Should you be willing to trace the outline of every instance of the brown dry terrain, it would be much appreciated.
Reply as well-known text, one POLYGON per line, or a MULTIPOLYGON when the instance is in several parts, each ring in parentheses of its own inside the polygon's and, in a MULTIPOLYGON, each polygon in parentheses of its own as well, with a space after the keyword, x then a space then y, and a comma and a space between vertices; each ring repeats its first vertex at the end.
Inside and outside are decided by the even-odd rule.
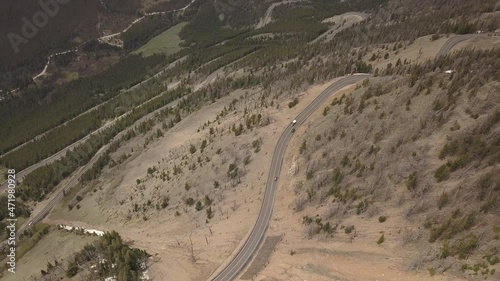
MULTIPOLYGON (((431 40, 431 36, 423 36, 410 43, 401 43, 387 44, 374 48, 376 47, 369 48, 368 54, 364 58, 365 62, 372 64, 373 68, 382 71, 390 64, 394 67, 399 63, 404 64, 421 64, 427 61, 434 59, 445 42, 454 35, 449 35, 447 36, 443 36, 436 40, 431 40)), ((482 35, 472 39, 466 40, 454 46, 450 52, 452 53, 458 50, 467 49, 487 50, 496 47, 500 42, 500 38, 497 36, 482 35)))
MULTIPOLYGON (((358 85, 346 88, 327 101, 295 134, 289 146, 283 167, 286 176, 281 178, 268 235, 284 235, 268 265, 254 280, 463 280, 462 265, 482 262, 482 257, 473 255, 466 262, 453 257, 439 258, 447 241, 428 242, 430 229, 437 226, 459 207, 458 218, 464 217, 472 211, 466 203, 473 199, 461 196, 460 186, 469 191, 483 175, 498 168, 479 166, 454 172, 448 180, 437 183, 433 172, 446 161, 438 158, 444 144, 486 120, 498 106, 500 83, 492 82, 478 89, 475 95, 461 94, 448 112, 435 106, 447 95, 444 88, 449 82, 447 74, 437 72, 429 90, 416 91, 409 85, 407 77, 376 77, 358 85), (415 172, 418 176, 417 186, 410 190, 408 186, 409 176, 415 172), (336 167, 342 176, 331 192, 336 167), (305 215, 313 221, 304 224, 305 215), (328 222, 331 228, 320 229, 328 222)), ((112 155, 115 166, 106 168, 98 180, 85 187, 89 191, 74 209, 68 211, 67 201, 59 205, 48 218, 49 223, 62 223, 107 231, 115 230, 135 246, 154 255, 154 262, 148 274, 156 280, 206 280, 233 252, 248 234, 258 214, 271 157, 279 135, 294 117, 324 89, 334 81, 330 81, 298 94, 299 104, 289 109, 290 96, 262 96, 262 88, 238 90, 186 117, 172 129, 163 132, 164 136, 155 136, 162 125, 158 124, 146 134, 131 139, 112 155), (245 121, 253 116, 259 121, 247 126, 245 121)), ((369 54, 380 53, 383 57, 370 62, 382 70, 390 61, 395 65, 398 58, 421 62, 436 55, 446 38, 430 42, 429 37, 424 37, 407 46, 373 49, 369 54), (383 58, 385 52, 389 53, 388 59, 383 58)), ((480 240, 477 246, 485 252, 496 248, 493 226, 500 222, 493 215, 486 213, 480 215, 471 230, 480 240)), ((495 264, 487 267, 494 279, 500 268, 495 264)), ((450 243, 452 247, 466 236, 459 232, 450 243)), ((465 275, 471 279, 473 271, 467 269, 465 275)))
POLYGON ((53 223, 63 222, 105 230, 116 229, 126 239, 134 241, 134 245, 155 254, 157 260, 149 274, 160 279, 203 280, 223 262, 251 229, 259 209, 270 159, 281 129, 315 96, 308 92, 296 108, 280 111, 274 108, 250 110, 256 105, 260 91, 251 89, 247 91, 238 91, 186 118, 178 124, 161 139, 151 144, 144 150, 142 137, 132 141, 116 152, 116 157, 124 153, 132 154, 124 163, 102 176, 103 180, 95 186, 95 192, 80 202, 81 209, 68 212, 66 205, 61 206, 49 217, 53 223), (246 106, 249 114, 262 113, 262 125, 237 137, 230 131, 232 124, 239 124, 246 106), (197 212, 194 205, 189 207, 184 201, 190 197, 203 203, 206 194, 213 200, 212 207, 215 217, 207 222, 206 208, 197 212), (230 163, 236 163, 240 171, 237 178, 231 180, 226 173, 230 163), (158 213, 155 209, 158 200, 165 196, 169 197, 169 207, 158 213), (140 204, 140 210, 148 199, 152 201, 151 206, 144 206, 145 211, 133 212, 134 204, 140 204), (189 235, 192 239, 196 262, 192 264, 189 235), (199 147, 203 139, 211 140, 202 154, 199 147), (174 164, 182 168, 181 175, 173 175, 174 164), (164 182, 159 178, 163 170, 171 179, 164 182), (194 154, 189 153, 189 144, 193 144, 198 148, 194 154), (216 121, 217 115, 224 111, 224 107, 232 108, 216 121), (201 168, 198 163, 195 170, 189 170, 189 166, 198 162, 201 156, 201 168), (159 171, 148 177, 147 170, 153 167, 159 171), (257 140, 260 144, 258 153, 252 143, 257 140), (208 134, 211 126, 215 131, 214 135, 208 134), (248 165, 244 165, 246 156, 250 156, 248 165), (215 180, 219 183, 219 187, 214 187, 215 180))
POLYGON ((312 43, 320 41, 326 42, 332 40, 336 34, 364 20, 368 15, 361 13, 347 13, 328 18, 322 21, 324 23, 328 23, 330 27, 329 26, 329 30, 317 37, 312 43))
POLYGON ((450 38, 446 36, 434 41, 430 40, 431 36, 425 36, 415 40, 415 41, 407 46, 404 44, 389 44, 381 46, 380 47, 371 49, 364 58, 365 62, 372 64, 374 69, 378 69, 381 71, 387 68, 388 64, 395 66, 400 60, 400 63, 416 63, 414 64, 422 63, 435 58, 441 47, 450 38))
POLYGON ((466 48, 471 49, 473 48, 479 50, 485 50, 490 49, 496 46, 499 46, 500 42, 500 37, 496 36, 490 36, 486 35, 484 36, 478 37, 468 40, 465 41, 458 44, 451 50, 452 52, 458 50, 466 48))
MULTIPOLYGON (((500 84, 494 82, 479 89, 475 97, 460 97, 455 109, 441 118, 433 105, 442 93, 436 88, 428 94, 415 96, 405 85, 405 79, 380 78, 368 82, 374 87, 384 87, 383 96, 373 98, 361 108, 359 104, 363 94, 374 89, 362 87, 337 94, 337 98, 345 94, 344 103, 333 106, 327 102, 323 107, 331 107, 326 116, 319 112, 298 130, 300 137, 295 138, 288 152, 286 168, 289 172, 276 199, 276 205, 270 234, 285 234, 284 240, 279 244, 275 255, 257 280, 444 280, 463 280, 454 274, 461 274, 463 264, 484 263, 484 257, 477 255, 466 261, 451 257, 440 259, 446 239, 429 244, 430 230, 424 228, 424 221, 436 220, 437 224, 446 220, 446 215, 458 209, 463 214, 476 212, 474 207, 466 203, 473 199, 469 195, 478 180, 496 167, 481 168, 475 173, 459 172, 446 182, 436 183, 433 172, 444 162, 437 157, 449 138, 471 130, 493 113, 500 101, 494 93, 498 91, 500 84), (337 228, 331 235, 320 230, 318 235, 315 223, 304 226, 303 216, 310 216, 313 221, 319 218, 337 228), (340 169, 343 179, 339 185, 340 193, 331 197, 329 187, 336 168, 340 169), (418 175, 418 192, 407 190, 408 178, 415 171, 418 175), (476 121, 466 111, 481 112, 480 121, 476 121), (429 277, 430 271, 438 273, 440 277, 429 277), (300 148, 305 139, 306 147, 301 155, 300 148), (385 241, 377 245, 382 233, 385 241), (449 194, 447 201, 443 202, 443 194, 449 194), (355 226, 351 232, 345 231, 349 226, 355 226)), ((498 245, 495 235, 495 226, 500 222, 492 214, 480 212, 473 231, 479 238, 479 247, 485 252, 494 252, 498 245)), ((498 265, 488 265, 487 269, 498 271, 498 265)), ((439 74, 435 80, 446 79, 445 75, 439 74)), ((466 275, 472 278, 472 271, 467 271, 466 275)), ((462 239, 469 236, 459 233, 462 239)))

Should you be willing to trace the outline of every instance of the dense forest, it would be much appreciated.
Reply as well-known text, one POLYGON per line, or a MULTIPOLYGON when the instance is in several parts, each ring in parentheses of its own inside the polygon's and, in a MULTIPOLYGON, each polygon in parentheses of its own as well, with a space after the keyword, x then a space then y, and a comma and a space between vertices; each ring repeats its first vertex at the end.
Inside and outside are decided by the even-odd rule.
POLYGON ((0 119, 10 121, 0 124, 3 133, 0 137, 0 151, 5 152, 47 130, 66 121, 90 108, 114 97, 124 88, 128 88, 141 81, 149 75, 155 73, 155 68, 159 65, 165 63, 165 57, 157 55, 144 58, 138 55, 130 55, 100 74, 92 77, 79 79, 62 85, 54 90, 39 88, 34 88, 21 97, 0 103, 0 119), (37 120, 36 124, 30 120, 37 120))
MULTIPOLYGON (((60 4, 57 16, 51 17, 42 28, 35 27, 34 37, 28 40, 28 42, 11 44, 6 38, 0 47, 0 89, 5 90, 11 90, 31 84, 32 74, 42 70, 47 60, 47 56, 54 52, 68 49, 77 45, 73 38, 78 37, 84 40, 97 36, 96 28, 98 20, 99 0, 86 0, 82 1, 70 1, 66 4, 60 4)), ((5 35, 11 33, 22 36, 22 28, 24 23, 21 19, 25 17, 31 22, 34 14, 42 10, 41 6, 35 1, 13 1, 0 3, 0 34, 5 35)))
MULTIPOLYGON (((88 163, 97 151, 102 147, 107 144, 119 133, 147 114, 155 110, 184 95, 189 91, 184 88, 179 88, 168 92, 156 99, 148 102, 136 108, 128 115, 120 120, 114 125, 91 137, 82 144, 78 146, 61 159, 50 164, 39 168, 27 175, 22 185, 18 188, 19 196, 22 200, 31 200, 40 201, 63 179, 69 175, 79 167, 88 163)), ((127 138, 129 135, 123 133, 123 138, 127 138)))
POLYGON ((150 7, 146 9, 146 12, 159 12, 170 11, 182 8, 189 4, 192 0, 178 0, 176 1, 154 1, 158 3, 156 3, 150 7))
POLYGON ((162 32, 166 30, 178 22, 171 11, 167 13, 162 13, 162 15, 155 15, 147 17, 137 24, 133 26, 124 33, 123 32, 122 37, 124 44, 123 48, 127 51, 132 51, 137 49, 162 32))
POLYGON ((130 0, 126 1, 116 0, 103 0, 102 3, 104 7, 108 13, 114 13, 123 14, 136 15, 141 8, 142 7, 141 2, 140 0, 130 0))
POLYGON ((187 26, 182 29, 180 36, 183 40, 182 45, 186 47, 196 45, 196 50, 214 45, 217 43, 230 39, 244 32, 245 29, 241 30, 224 26, 222 22, 218 20, 218 15, 214 6, 210 2, 206 2, 201 4, 197 13, 187 26))

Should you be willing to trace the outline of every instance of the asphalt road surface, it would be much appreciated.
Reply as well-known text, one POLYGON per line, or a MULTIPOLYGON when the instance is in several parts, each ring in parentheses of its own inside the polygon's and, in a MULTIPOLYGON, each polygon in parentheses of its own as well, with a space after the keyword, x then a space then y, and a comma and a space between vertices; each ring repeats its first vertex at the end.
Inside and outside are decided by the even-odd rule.
MULTIPOLYGON (((62 150, 38 163, 31 166, 21 171, 17 171, 16 177, 20 182, 28 174, 40 167, 51 163, 59 159, 66 154, 66 152, 72 149, 76 146, 80 144, 87 139, 88 139, 89 135, 70 145, 62 150)), ((458 35, 454 36, 447 40, 438 53, 437 58, 448 53, 456 45, 464 41, 482 35, 478 34, 468 34, 466 35, 458 35)), ((132 90, 140 86, 148 81, 153 78, 156 78, 166 70, 163 70, 153 76, 135 85, 126 91, 132 90)), ((7 188, 7 181, 4 181, 0 186, 0 193, 4 192, 7 188)), ((104 126, 98 129, 90 134, 93 134, 109 126, 118 119, 121 117, 118 118, 104 126)), ((167 69, 176 64, 178 60, 167 67, 167 69)), ((96 110, 94 108, 89 110, 96 110)))
POLYGON ((251 259, 256 250, 263 239, 269 223, 272 213, 275 194, 278 182, 274 180, 275 177, 279 178, 283 160, 288 142, 293 137, 292 128, 300 126, 322 103, 334 93, 344 87, 370 77, 368 74, 354 74, 356 75, 346 76, 335 82, 326 89, 307 106, 295 119, 298 122, 292 127, 292 120, 280 137, 276 146, 272 160, 262 206, 256 222, 247 240, 232 261, 212 280, 215 281, 227 281, 232 280, 238 275, 251 259))
MULTIPOLYGON (((237 254, 224 270, 223 270, 212 280, 233 280, 246 265, 250 260, 263 238, 270 219, 273 207, 274 195, 277 184, 273 177, 279 177, 281 166, 287 143, 292 138, 291 125, 283 133, 280 138, 273 156, 272 162, 265 193, 262 207, 255 225, 249 237, 237 254)), ((68 190, 78 183, 80 176, 93 165, 106 149, 109 145, 106 145, 97 152, 92 159, 73 176, 58 193, 55 197, 48 202, 46 206, 23 226, 19 228, 17 233, 21 233, 26 228, 42 220, 63 197, 63 190, 68 190)), ((344 77, 331 85, 323 92, 296 117, 297 123, 294 127, 298 127, 301 124, 317 109, 320 104, 334 92, 337 91, 343 87, 364 79, 370 75, 363 74, 357 74, 350 76, 344 77)), ((21 171, 17 171, 16 178, 19 180, 37 168, 50 163, 62 157, 67 151, 88 138, 88 136, 83 139, 71 145, 63 150, 36 164, 21 171)), ((466 35, 458 35, 450 38, 443 46, 436 57, 446 54, 457 44, 474 37, 479 36, 479 34, 470 34, 466 35)), ((177 100, 165 106, 150 113, 134 123, 130 128, 152 116, 157 112, 167 107, 175 107, 179 100, 177 100)), ((0 185, 0 194, 7 189, 7 180, 0 185)), ((126 129, 117 135, 115 139, 119 137, 128 130, 126 129)), ((131 88, 136 88, 147 81, 144 81, 131 88)), ((154 76, 158 77, 163 71, 154 76)))
POLYGON ((262 17, 256 27, 256 29, 262 28, 263 27, 269 24, 272 20, 272 13, 275 8, 280 5, 284 4, 288 4, 305 1, 303 0, 287 0, 285 1, 279 2, 271 4, 266 11, 266 12, 263 18, 262 17))
MULTIPOLYGON (((279 140, 274 153, 269 174, 262 206, 256 222, 249 236, 237 254, 223 270, 212 279, 214 281, 229 281, 234 279, 244 268, 251 259, 263 239, 271 217, 274 200, 274 196, 278 181, 274 181, 274 177, 279 177, 286 147, 293 134, 291 131, 292 128, 290 119, 290 125, 284 131, 279 140)), ((346 86, 369 77, 369 75, 362 74, 345 77, 335 82, 326 89, 296 117, 297 124, 292 127, 298 127, 318 108, 321 103, 333 93, 346 86)), ((475 37, 480 36, 480 34, 468 34, 466 35, 456 35, 447 40, 436 56, 436 58, 449 53, 453 47, 462 42, 475 37)))
POLYGON ((436 58, 438 58, 441 56, 448 54, 454 46, 464 41, 471 39, 475 37, 481 36, 481 34, 467 34, 463 35, 458 35, 454 36, 447 40, 438 53, 437 52, 436 58))

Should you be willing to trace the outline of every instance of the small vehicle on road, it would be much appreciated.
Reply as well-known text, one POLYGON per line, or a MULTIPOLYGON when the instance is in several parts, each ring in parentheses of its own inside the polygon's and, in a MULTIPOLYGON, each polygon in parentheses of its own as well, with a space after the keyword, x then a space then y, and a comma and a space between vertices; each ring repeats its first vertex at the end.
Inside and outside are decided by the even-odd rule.
POLYGON ((275 176, 274 181, 277 181, 277 177, 276 178, 275 176))
POLYGON ((295 132, 295 128, 292 128, 291 132, 294 133, 295 132))
POLYGON ((292 126, 296 124, 297 122, 297 120, 295 118, 292 122, 292 126))

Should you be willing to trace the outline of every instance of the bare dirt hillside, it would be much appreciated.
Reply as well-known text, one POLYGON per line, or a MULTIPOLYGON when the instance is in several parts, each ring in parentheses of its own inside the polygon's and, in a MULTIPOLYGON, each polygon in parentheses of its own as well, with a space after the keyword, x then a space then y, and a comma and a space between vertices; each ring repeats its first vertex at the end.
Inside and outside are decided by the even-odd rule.
MULTIPOLYGON (((317 91, 307 91, 301 94, 301 100, 295 108, 287 108, 288 98, 282 96, 283 104, 273 101, 269 103, 263 98, 261 89, 240 90, 185 118, 162 137, 149 141, 149 134, 132 139, 115 153, 113 157, 120 164, 106 171, 76 208, 69 211, 66 203, 58 207, 50 216, 50 223, 61 223, 109 231, 116 230, 128 241, 154 255, 155 262, 149 271, 150 276, 162 280, 204 280, 227 259, 244 239, 253 226, 260 207, 272 153, 282 129, 317 95, 317 91), (123 155, 127 155, 122 163, 123 155)), ((152 134, 161 128, 160 124, 151 130, 152 134)))
MULTIPOLYGON (((461 68, 456 62, 467 63, 469 52, 464 50, 460 56, 423 65, 417 77, 406 63, 392 69, 397 75, 374 77, 336 93, 296 132, 288 149, 274 211, 267 235, 284 234, 267 267, 256 276, 257 280, 432 280, 436 274, 448 280, 464 280, 478 275, 496 279, 499 223, 493 214, 497 212, 496 195, 498 188, 495 136, 498 132, 497 108, 499 83, 491 80, 493 74, 482 75, 487 80, 479 81, 481 62, 496 54, 485 52, 470 72, 444 73, 444 69, 461 68), (469 155, 462 150, 445 148, 469 144, 453 144, 476 130, 479 142, 472 141, 474 154, 469 155), (464 163, 455 163, 463 153, 471 157, 464 163)), ((106 231, 116 230, 131 244, 152 254, 154 262, 147 273, 157 280, 204 280, 231 256, 244 240, 254 223, 260 207, 270 159, 279 135, 296 115, 333 81, 329 81, 296 94, 298 104, 291 106, 292 97, 255 88, 237 91, 187 116, 171 129, 165 131, 162 123, 127 141, 111 156, 112 161, 99 178, 83 189, 78 203, 64 201, 50 215, 48 222, 78 226, 106 231)))
POLYGON ((439 275, 439 280, 485 279, 496 280, 498 276, 498 260, 500 225, 497 200, 500 185, 498 155, 499 111, 498 82, 489 82, 470 91, 463 90, 457 93, 450 89, 456 79, 447 74, 433 72, 420 77, 421 82, 414 86, 408 77, 373 78, 359 86, 339 94, 325 104, 320 112, 300 129, 289 150, 285 166, 291 176, 284 180, 278 196, 271 233, 285 233, 285 238, 258 280, 438 280, 433 275, 439 275))

